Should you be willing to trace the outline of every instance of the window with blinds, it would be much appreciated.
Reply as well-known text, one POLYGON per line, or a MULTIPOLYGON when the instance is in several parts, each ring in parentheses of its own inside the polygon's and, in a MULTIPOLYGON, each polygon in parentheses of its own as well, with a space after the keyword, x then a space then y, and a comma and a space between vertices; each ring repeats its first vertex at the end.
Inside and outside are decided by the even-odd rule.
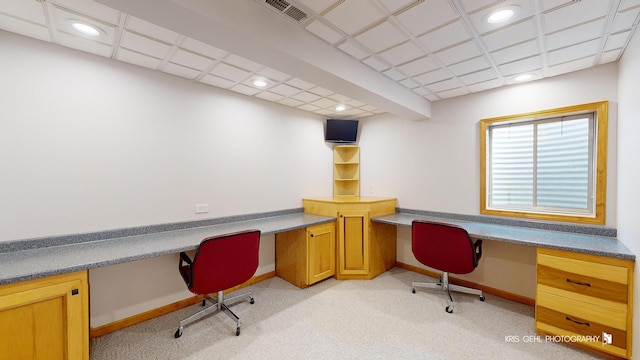
POLYGON ((601 107, 589 106, 550 110, 540 114, 526 114, 496 119, 481 120, 481 168, 482 172, 481 197, 481 213, 594 223, 604 223, 604 208, 606 156, 606 102, 586 105, 605 105, 601 107))

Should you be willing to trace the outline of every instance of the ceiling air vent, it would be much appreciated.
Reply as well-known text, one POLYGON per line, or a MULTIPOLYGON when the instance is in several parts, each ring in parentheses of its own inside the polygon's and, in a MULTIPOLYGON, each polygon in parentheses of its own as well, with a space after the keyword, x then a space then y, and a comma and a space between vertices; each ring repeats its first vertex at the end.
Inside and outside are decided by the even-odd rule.
POLYGON ((297 22, 300 22, 309 16, 307 13, 288 2, 284 0, 265 0, 265 3, 269 5, 280 12, 286 15, 297 22))

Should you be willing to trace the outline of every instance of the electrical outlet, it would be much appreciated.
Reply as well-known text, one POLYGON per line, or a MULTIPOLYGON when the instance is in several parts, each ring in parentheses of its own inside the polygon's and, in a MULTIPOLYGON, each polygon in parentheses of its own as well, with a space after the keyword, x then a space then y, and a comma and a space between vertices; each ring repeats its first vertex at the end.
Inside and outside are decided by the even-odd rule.
POLYGON ((208 213, 209 209, 208 208, 208 204, 196 204, 195 207, 195 213, 198 214, 204 213, 208 213))

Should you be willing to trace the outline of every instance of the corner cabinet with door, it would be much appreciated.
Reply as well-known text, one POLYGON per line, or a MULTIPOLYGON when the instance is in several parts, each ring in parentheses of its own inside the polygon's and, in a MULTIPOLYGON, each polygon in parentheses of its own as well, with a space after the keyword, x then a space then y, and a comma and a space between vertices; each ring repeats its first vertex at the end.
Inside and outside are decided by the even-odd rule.
POLYGON ((0 360, 18 359, 69 360, 89 359, 88 290, 87 271, 75 272, 0 286, 0 360))
POLYGON ((335 275, 335 222, 326 223, 288 231, 276 234, 276 275, 298 287, 303 288, 322 280, 335 275))
POLYGON ((336 217, 337 221, 336 278, 340 280, 353 279, 370 279, 395 266, 396 252, 396 228, 393 224, 371 223, 370 218, 395 213, 396 199, 392 198, 362 197, 329 197, 327 198, 309 198, 303 199, 303 206, 305 213, 336 217))

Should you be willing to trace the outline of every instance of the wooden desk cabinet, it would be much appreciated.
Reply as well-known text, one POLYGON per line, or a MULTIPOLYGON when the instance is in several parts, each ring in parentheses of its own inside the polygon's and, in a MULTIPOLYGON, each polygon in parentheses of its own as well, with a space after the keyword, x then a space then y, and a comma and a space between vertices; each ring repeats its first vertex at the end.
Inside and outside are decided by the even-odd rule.
POLYGON ((288 231, 276 234, 276 275, 281 278, 299 287, 303 288, 334 275, 335 271, 335 222, 288 231))
POLYGON ((625 358, 631 358, 632 335, 633 273, 634 261, 557 250, 537 248, 537 276, 535 322, 537 332, 546 335, 558 335, 574 341, 563 341, 587 348, 595 352, 625 358))
POLYGON ((71 273, 0 286, 0 350, 0 360, 8 359, 77 360, 89 358, 88 292, 87 271, 71 273))
POLYGON ((371 217, 395 213, 396 199, 390 198, 356 197, 334 197, 332 198, 323 198, 303 199, 303 208, 306 213, 338 217, 337 225, 336 278, 340 280, 347 279, 372 279, 395 265, 396 251, 396 225, 369 222, 371 217))

